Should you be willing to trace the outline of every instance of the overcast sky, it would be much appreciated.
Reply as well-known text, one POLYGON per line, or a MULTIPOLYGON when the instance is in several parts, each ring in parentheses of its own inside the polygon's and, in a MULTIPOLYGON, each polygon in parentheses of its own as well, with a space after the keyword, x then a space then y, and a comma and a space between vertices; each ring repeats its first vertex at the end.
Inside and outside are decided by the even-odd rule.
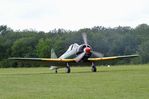
POLYGON ((77 30, 83 28, 90 28, 94 26, 116 27, 117 26, 129 26, 134 27, 138 25, 139 24, 144 23, 149 24, 149 0, 0 0, 0 25, 6 25, 11 28, 15 30, 31 29, 31 28, 36 30, 39 31, 47 31, 52 30, 55 28, 63 28, 69 30, 77 30))

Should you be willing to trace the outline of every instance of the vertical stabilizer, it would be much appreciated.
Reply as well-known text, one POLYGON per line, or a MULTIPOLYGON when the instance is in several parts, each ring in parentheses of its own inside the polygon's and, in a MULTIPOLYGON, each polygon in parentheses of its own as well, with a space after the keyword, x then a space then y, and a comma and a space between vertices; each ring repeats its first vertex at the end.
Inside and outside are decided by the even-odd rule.
POLYGON ((57 58, 57 56, 53 48, 51 50, 51 58, 57 58))

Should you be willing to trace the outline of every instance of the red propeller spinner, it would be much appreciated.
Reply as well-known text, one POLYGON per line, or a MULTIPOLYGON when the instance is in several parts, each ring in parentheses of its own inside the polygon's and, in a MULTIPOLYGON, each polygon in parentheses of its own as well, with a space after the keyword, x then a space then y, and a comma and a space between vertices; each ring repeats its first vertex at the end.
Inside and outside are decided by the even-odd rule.
POLYGON ((84 50, 86 54, 90 54, 91 52, 91 48, 88 47, 87 46, 84 50))

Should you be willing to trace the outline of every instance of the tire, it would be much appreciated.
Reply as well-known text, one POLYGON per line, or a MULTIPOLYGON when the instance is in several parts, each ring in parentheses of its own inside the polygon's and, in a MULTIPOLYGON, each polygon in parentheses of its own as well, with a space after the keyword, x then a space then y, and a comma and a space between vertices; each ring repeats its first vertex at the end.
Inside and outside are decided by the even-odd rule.
POLYGON ((96 72, 97 70, 98 69, 94 66, 92 66, 92 72, 96 72))
POLYGON ((58 73, 56 69, 55 73, 57 74, 58 73))
POLYGON ((71 71, 70 67, 67 66, 66 69, 66 73, 70 73, 71 71))

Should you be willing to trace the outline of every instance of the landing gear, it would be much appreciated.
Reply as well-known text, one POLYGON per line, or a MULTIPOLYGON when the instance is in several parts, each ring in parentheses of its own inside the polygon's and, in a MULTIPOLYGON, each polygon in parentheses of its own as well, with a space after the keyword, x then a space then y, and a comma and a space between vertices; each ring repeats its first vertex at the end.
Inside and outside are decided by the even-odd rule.
POLYGON ((56 67, 55 71, 56 75, 58 72, 56 67))
POLYGON ((94 63, 92 61, 92 70, 91 68, 92 72, 96 72, 97 70, 97 69, 94 63))
POLYGON ((71 71, 69 64, 67 63, 66 69, 66 73, 70 73, 71 71))

